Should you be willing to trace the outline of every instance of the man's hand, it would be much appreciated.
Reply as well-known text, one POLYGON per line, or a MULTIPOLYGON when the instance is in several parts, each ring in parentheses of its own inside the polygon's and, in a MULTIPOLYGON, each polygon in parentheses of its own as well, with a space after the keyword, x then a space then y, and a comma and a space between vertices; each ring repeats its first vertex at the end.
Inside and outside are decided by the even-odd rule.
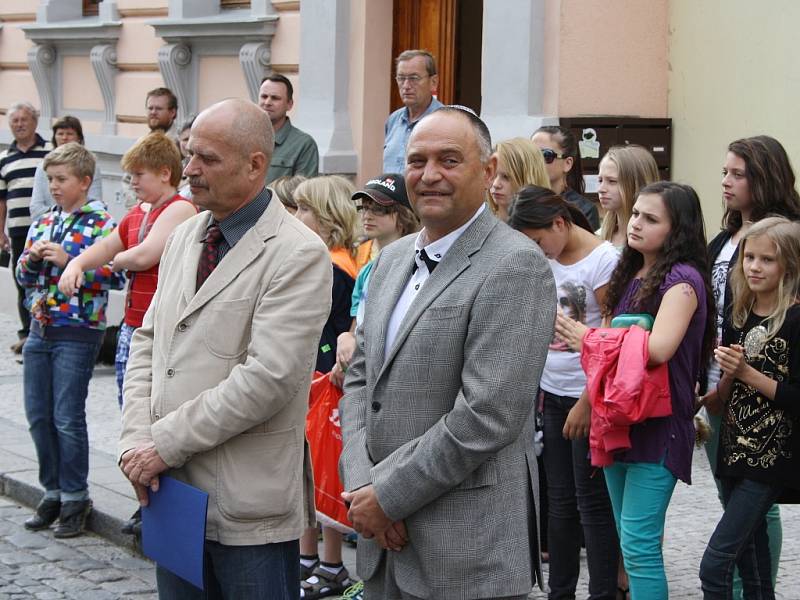
POLYGON ((350 505, 348 516, 355 530, 367 539, 374 537, 381 547, 399 552, 408 540, 406 528, 402 521, 394 522, 390 521, 379 504, 373 485, 368 485, 352 492, 342 492, 342 498, 350 505))
MULTIPOLYGON (((138 483, 131 482, 138 500, 141 506, 147 506, 149 503, 149 497, 147 491, 147 486, 144 486, 138 483)), ((134 454, 134 450, 132 449, 124 452, 120 460, 120 468, 125 472, 134 454)), ((158 486, 158 482, 156 480, 156 487, 158 486)))
POLYGON ((334 385, 340 389, 342 389, 344 384, 344 378, 345 374, 339 365, 339 363, 336 363, 329 374, 329 381, 334 385))
POLYGON ((84 278, 83 273, 77 261, 73 261, 69 263, 59 279, 58 287, 61 292, 68 297, 70 297, 80 288, 83 283, 84 278))
POLYGON ((0 250, 10 251, 10 242, 8 237, 4 231, 0 229, 0 250))
POLYGON ((148 499, 146 488, 150 487, 153 492, 157 492, 159 487, 158 475, 169 468, 159 455, 153 442, 149 442, 123 454, 121 460, 123 471, 133 485, 141 505, 146 507, 148 499))

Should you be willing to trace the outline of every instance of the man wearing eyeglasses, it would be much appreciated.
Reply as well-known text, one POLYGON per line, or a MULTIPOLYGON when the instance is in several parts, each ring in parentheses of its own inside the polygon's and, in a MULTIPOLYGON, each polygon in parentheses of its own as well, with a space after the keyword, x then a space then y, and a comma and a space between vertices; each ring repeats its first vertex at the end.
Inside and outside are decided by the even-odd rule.
POLYGON ((408 140, 415 125, 422 117, 443 106, 433 95, 437 90, 438 78, 435 59, 429 51, 415 49, 402 52, 396 59, 396 80, 400 96, 404 106, 391 114, 386 121, 383 160, 383 172, 405 173, 405 152, 408 140))

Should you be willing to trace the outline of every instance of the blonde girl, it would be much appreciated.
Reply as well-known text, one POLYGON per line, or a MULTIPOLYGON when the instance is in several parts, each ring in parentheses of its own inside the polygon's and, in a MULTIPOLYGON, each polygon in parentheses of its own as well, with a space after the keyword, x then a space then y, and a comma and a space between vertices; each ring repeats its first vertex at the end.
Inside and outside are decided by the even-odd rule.
MULTIPOLYGON (((325 373, 330 372, 336 363, 337 337, 351 328, 350 307, 356 269, 354 247, 357 234, 358 216, 355 204, 351 198, 355 191, 353 184, 346 178, 339 176, 321 176, 302 181, 293 194, 297 206, 296 217, 321 237, 330 250, 333 267, 332 305, 330 316, 323 329, 318 352, 316 370, 325 373)), ((353 583, 342 561, 342 534, 333 528, 323 526, 323 554, 320 561, 317 546, 317 528, 307 529, 300 541, 301 598, 306 600, 340 594, 353 583)))
POLYGON ((700 576, 705 599, 732 598, 734 565, 739 568, 744 598, 774 599, 772 564, 766 515, 774 503, 784 501, 796 502, 800 494, 800 431, 800 405, 796 402, 800 391, 800 307, 797 303, 800 290, 800 225, 783 217, 767 217, 752 225, 742 239, 735 267, 731 275, 732 304, 731 323, 724 326, 721 345, 713 353, 722 373, 717 389, 719 400, 724 406, 715 474, 720 481, 724 512, 710 540, 701 562, 700 576))
POLYGON ((638 192, 644 187, 659 180, 658 168, 654 158, 644 147, 637 145, 613 146, 600 161, 598 179, 598 197, 601 205, 605 211, 599 234, 602 239, 610 242, 619 249, 626 245, 627 227, 638 192))
POLYGON ((538 146, 528 139, 518 137, 500 142, 496 145, 493 157, 496 161, 496 174, 491 186, 488 203, 494 214, 500 219, 504 221, 508 220, 510 205, 514 195, 522 187, 528 185, 535 185, 546 188, 550 187, 550 179, 547 173, 542 153, 538 146))

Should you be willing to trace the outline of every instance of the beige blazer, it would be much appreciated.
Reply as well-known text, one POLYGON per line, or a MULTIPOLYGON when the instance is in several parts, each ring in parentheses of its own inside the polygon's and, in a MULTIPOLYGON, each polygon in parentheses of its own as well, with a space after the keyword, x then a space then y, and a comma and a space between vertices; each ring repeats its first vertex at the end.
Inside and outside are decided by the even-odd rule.
POLYGON ((124 387, 124 409, 119 454, 151 439, 163 460, 171 467, 167 474, 209 492, 206 539, 230 545, 251 545, 294 540, 314 521, 313 484, 304 432, 310 382, 321 331, 330 311, 332 270, 328 251, 320 239, 285 210, 281 203, 273 199, 260 219, 228 253, 196 294, 195 279, 204 234, 212 216, 205 211, 178 227, 168 242, 161 262, 157 292, 141 326, 134 334, 124 387))

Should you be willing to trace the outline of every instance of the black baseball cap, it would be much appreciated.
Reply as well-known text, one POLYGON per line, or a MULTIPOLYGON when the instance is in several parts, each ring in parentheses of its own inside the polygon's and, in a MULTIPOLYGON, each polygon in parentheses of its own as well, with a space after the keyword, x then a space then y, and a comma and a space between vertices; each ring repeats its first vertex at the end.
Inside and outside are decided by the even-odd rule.
POLYGON ((396 173, 385 173, 374 179, 369 180, 364 186, 363 190, 357 191, 352 197, 353 200, 367 198, 383 206, 390 206, 396 204, 400 204, 412 210, 406 191, 404 175, 396 173))

